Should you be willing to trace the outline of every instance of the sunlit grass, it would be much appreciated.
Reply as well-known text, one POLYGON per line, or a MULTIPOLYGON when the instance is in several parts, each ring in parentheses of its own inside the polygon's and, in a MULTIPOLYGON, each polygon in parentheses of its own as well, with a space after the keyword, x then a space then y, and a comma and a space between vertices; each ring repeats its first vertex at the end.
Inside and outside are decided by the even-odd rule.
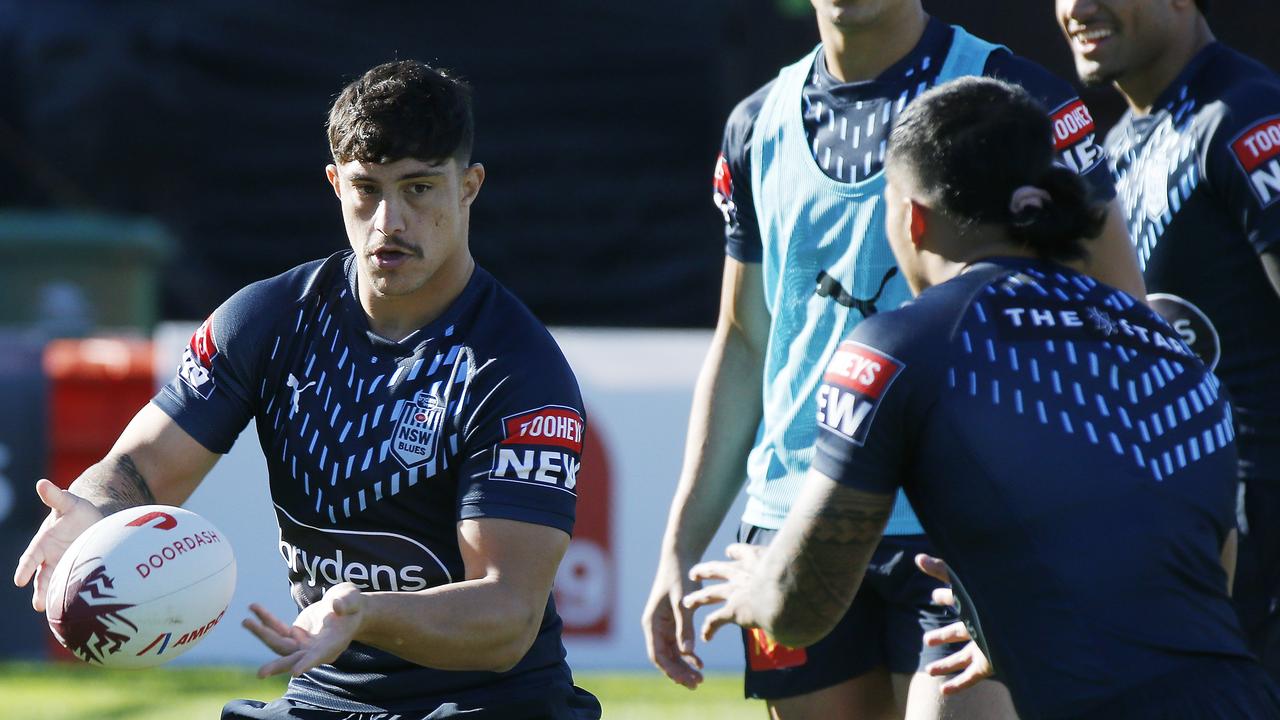
MULTIPOLYGON (((132 671, 111 671, 74 664, 0 663, 0 716, 33 720, 135 720, 216 719, 224 703, 232 698, 273 699, 283 693, 285 679, 258 680, 249 668, 185 667, 132 671)), ((691 692, 672 683, 654 671, 627 673, 575 673, 575 682, 599 696, 608 720, 725 720, 765 716, 763 704, 743 700, 739 675, 710 675, 701 689, 691 692)))

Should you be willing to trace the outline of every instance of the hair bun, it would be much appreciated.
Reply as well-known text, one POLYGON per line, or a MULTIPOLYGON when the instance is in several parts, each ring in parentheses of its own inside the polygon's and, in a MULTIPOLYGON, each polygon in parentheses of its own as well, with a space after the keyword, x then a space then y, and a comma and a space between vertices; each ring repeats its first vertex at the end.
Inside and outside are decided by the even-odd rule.
POLYGON ((1097 237, 1105 220, 1106 208, 1092 202, 1085 182, 1071 170, 1054 163, 1032 185, 1019 188, 1013 193, 1015 200, 1019 192, 1029 188, 1043 194, 1035 196, 1041 203, 1026 202, 1028 195, 1024 193, 1024 203, 1015 209, 1012 199, 1010 207, 1012 217, 1009 229, 1010 236, 1016 241, 1033 249, 1041 256, 1068 260, 1081 258, 1086 254, 1081 239, 1097 237))

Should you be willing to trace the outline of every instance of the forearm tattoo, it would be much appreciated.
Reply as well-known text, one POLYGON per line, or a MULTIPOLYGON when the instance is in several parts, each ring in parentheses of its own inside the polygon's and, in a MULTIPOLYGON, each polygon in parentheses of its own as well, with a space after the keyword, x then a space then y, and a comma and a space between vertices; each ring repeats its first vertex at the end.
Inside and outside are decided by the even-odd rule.
POLYGON ((854 490, 827 480, 822 493, 809 495, 798 503, 788 524, 775 540, 760 574, 762 578, 775 578, 774 593, 762 593, 762 597, 772 596, 773 611, 764 614, 771 618, 769 632, 785 644, 808 644, 824 636, 846 612, 856 592, 871 556, 879 542, 893 505, 894 494, 879 495, 854 490))
POLYGON ((156 499, 134 461, 128 454, 110 455, 84 472, 73 485, 72 491, 91 502, 106 515, 131 507, 157 503, 156 499))

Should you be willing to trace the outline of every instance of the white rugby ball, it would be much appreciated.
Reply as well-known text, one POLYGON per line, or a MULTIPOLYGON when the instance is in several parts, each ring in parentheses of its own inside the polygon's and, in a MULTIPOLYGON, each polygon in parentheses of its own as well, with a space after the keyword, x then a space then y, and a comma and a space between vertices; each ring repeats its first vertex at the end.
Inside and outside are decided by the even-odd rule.
POLYGON ((148 505, 122 510, 97 522, 72 543, 55 568, 46 597, 46 618, 57 640, 85 662, 115 668, 142 668, 160 665, 188 651, 220 622, 235 589, 236 563, 229 540, 202 516, 174 506, 148 505))

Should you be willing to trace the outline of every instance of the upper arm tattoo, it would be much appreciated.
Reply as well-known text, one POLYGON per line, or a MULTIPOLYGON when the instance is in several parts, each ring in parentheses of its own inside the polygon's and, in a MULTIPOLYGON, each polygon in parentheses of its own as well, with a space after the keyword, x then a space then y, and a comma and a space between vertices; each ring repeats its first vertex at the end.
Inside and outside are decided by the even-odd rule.
POLYGON ((772 599, 774 608, 763 616, 771 619, 766 630, 786 644, 803 645, 818 640, 833 628, 851 604, 872 554, 879 543, 896 495, 868 493, 844 486, 812 472, 803 493, 765 556, 759 577, 773 586, 772 591, 761 593, 762 599, 772 599))

